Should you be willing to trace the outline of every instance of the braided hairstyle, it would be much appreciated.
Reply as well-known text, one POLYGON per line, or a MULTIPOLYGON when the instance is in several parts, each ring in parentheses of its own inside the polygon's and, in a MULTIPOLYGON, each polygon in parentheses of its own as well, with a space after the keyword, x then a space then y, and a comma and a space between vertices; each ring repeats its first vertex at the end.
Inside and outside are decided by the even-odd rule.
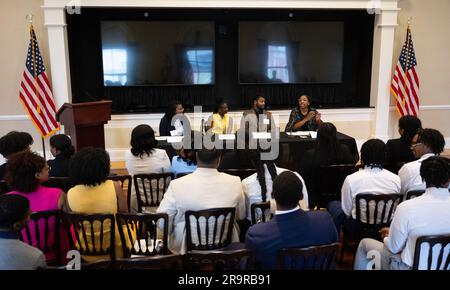
POLYGON ((261 160, 261 153, 264 151, 260 149, 258 150, 252 150, 252 152, 248 152, 252 155, 251 156, 252 163, 256 171, 258 180, 261 188, 261 193, 262 201, 265 202, 267 201, 267 189, 265 177, 265 170, 264 165, 266 165, 272 180, 273 181, 277 177, 277 173, 276 168, 274 161, 270 160, 261 160))
POLYGON ((361 148, 361 158, 363 165, 372 168, 378 168, 383 169, 384 165, 386 162, 388 153, 386 144, 382 140, 378 139, 370 139, 363 144, 361 148))
POLYGON ((434 156, 426 159, 422 163, 420 169, 420 174, 422 178, 425 181, 427 189, 429 187, 445 188, 448 186, 444 186, 450 181, 450 159, 443 157, 438 157, 434 156))

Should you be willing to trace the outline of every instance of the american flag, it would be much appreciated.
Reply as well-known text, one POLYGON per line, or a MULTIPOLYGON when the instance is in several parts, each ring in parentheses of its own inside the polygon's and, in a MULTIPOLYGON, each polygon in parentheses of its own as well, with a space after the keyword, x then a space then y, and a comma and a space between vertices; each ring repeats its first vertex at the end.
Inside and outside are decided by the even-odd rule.
POLYGON ((408 25, 406 40, 403 46, 400 57, 395 70, 391 86, 391 90, 396 99, 396 108, 400 116, 409 115, 417 116, 419 109, 419 79, 416 70, 417 64, 410 29, 408 25))
POLYGON ((24 71, 20 85, 19 96, 33 122, 41 134, 44 138, 54 133, 60 128, 56 121, 55 116, 56 111, 50 84, 45 71, 46 71, 38 45, 35 33, 33 27, 30 25, 30 42, 28 48, 28 52, 24 71))

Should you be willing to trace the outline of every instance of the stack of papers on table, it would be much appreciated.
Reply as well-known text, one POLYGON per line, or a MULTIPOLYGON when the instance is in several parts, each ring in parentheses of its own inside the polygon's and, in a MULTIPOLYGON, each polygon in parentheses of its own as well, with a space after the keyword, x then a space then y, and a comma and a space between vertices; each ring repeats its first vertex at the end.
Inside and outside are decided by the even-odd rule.
POLYGON ((298 131, 296 132, 286 132, 287 135, 294 136, 307 137, 316 138, 317 136, 317 132, 313 131, 298 131))

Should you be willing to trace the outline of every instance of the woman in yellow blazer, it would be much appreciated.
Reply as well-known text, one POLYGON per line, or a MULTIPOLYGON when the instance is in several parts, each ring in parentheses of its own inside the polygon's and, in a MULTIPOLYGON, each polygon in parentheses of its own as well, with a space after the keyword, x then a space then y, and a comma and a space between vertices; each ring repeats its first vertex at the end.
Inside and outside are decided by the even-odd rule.
MULTIPOLYGON (((115 214, 119 212, 128 212, 127 202, 127 198, 120 185, 116 182, 107 179, 110 172, 110 159, 108 154, 104 149, 88 147, 82 149, 73 156, 69 167, 72 181, 77 185, 69 190, 67 196, 67 202, 68 210, 74 213, 83 214, 115 214)), ((123 257, 123 252, 120 238, 118 230, 116 225, 115 234, 115 251, 117 259, 123 257)), ((103 259, 108 259, 110 256, 83 256, 82 258, 87 262, 92 262, 103 259)), ((99 245, 100 229, 100 224, 94 224, 95 241, 96 249, 99 245)), ((109 242, 109 236, 105 233, 110 231, 106 225, 103 229, 103 249, 109 242)), ((89 248, 93 247, 91 237, 86 237, 89 248)))
POLYGON ((211 123, 211 129, 214 134, 228 134, 232 132, 232 120, 230 116, 229 118, 228 111, 229 109, 226 101, 221 101, 210 119, 212 119, 207 123, 211 123))

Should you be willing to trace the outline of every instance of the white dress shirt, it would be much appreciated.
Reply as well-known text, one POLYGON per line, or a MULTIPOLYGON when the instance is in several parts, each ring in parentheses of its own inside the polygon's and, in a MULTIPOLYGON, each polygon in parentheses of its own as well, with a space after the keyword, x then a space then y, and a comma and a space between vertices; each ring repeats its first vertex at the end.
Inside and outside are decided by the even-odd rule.
POLYGON ((356 195, 361 193, 382 194, 400 193, 400 178, 396 175, 385 169, 365 167, 365 168, 358 171, 346 177, 341 190, 341 205, 344 212, 349 217, 351 213, 353 219, 356 219, 356 209, 355 205, 356 195))
MULTIPOLYGON (((165 150, 155 148, 150 155, 144 155, 143 157, 135 156, 130 152, 132 151, 127 151, 125 155, 125 164, 129 174, 131 175, 153 173, 163 173, 171 171, 171 167, 170 160, 165 150)), ((131 212, 137 212, 137 199, 133 183, 131 191, 131 212)), ((143 184, 139 184, 140 192, 143 192, 142 185, 143 184)))
MULTIPOLYGON (((247 210, 247 219, 251 220, 251 204, 262 201, 261 187, 256 173, 254 173, 242 181, 243 190, 246 198, 247 210)), ((265 173, 265 178, 267 191, 266 196, 266 201, 271 201, 271 211, 275 213, 275 202, 271 198, 272 188, 273 182, 270 174, 268 170, 266 165, 264 163, 265 173)), ((302 194, 303 192, 303 198, 300 202, 300 207, 304 210, 308 210, 308 194, 306 186, 304 181, 302 177, 296 172, 294 172, 301 181, 303 185, 302 194)), ((287 170, 287 169, 275 167, 278 175, 287 170)))
MULTIPOLYGON (((390 252, 396 254, 401 252, 401 256, 402 262, 412 267, 414 256, 414 252, 416 241, 419 236, 430 235, 450 234, 450 195, 448 189, 431 187, 426 189, 426 193, 416 198, 405 201, 399 204, 396 210, 390 227, 389 236, 384 239, 384 243, 390 252)), ((422 250, 421 257, 421 261, 428 255, 422 250)))
POLYGON ((430 157, 435 156, 432 152, 424 155, 417 160, 404 164, 400 169, 398 173, 401 181, 401 193, 405 195, 408 191, 415 190, 425 190, 426 187, 420 175, 420 169, 422 161, 430 157))
MULTIPOLYGON (((192 210, 196 211, 213 208, 232 207, 236 207, 236 219, 245 219, 245 203, 241 183, 239 177, 234 176, 219 172, 215 169, 201 168, 197 168, 193 173, 172 181, 169 186, 160 205, 156 212, 163 212, 169 214, 169 247, 172 252, 183 254, 186 252, 185 217, 185 211, 192 210)), ((239 236, 235 225, 233 233, 233 241, 238 242, 239 236)))
POLYGON ((297 206, 295 208, 288 210, 276 210, 275 213, 277 215, 281 215, 286 214, 299 210, 300 208, 301 207, 297 206))

